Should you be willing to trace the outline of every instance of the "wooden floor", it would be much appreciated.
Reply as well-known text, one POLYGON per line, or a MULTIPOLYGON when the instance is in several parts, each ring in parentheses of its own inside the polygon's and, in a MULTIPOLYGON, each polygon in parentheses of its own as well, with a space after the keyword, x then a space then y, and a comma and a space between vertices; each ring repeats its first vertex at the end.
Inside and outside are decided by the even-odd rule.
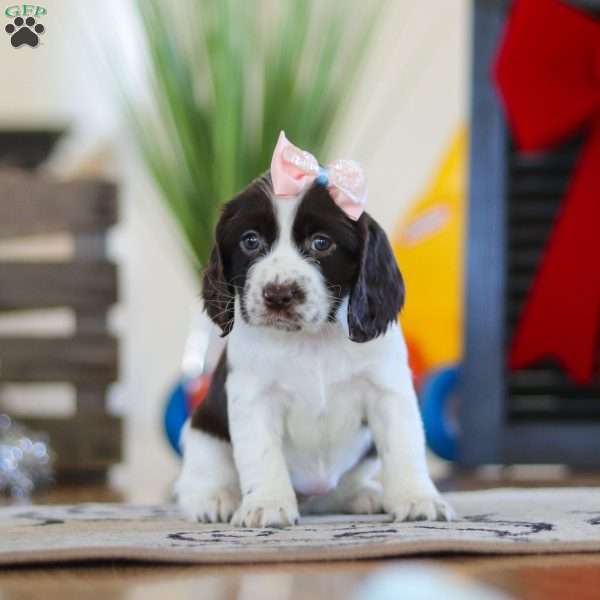
MULTIPOLYGON (((356 561, 280 565, 230 566, 181 566, 127 565, 106 563, 67 567, 47 567, 7 569, 0 573, 0 600, 22 600, 35 598, 67 600, 71 598, 126 599, 168 599, 182 597, 204 600, 351 600, 368 577, 379 570, 396 566, 432 566, 446 569, 459 576, 504 592, 509 597, 531 600, 573 600, 600 599, 600 554, 574 554, 557 556, 502 557, 484 556, 442 556, 424 559, 356 561)), ((103 488, 90 487, 58 491, 40 498, 44 502, 103 501, 118 500, 114 493, 103 488)), ((600 478, 585 478, 585 484, 600 483, 600 478)), ((474 487, 460 484, 451 487, 474 487)))

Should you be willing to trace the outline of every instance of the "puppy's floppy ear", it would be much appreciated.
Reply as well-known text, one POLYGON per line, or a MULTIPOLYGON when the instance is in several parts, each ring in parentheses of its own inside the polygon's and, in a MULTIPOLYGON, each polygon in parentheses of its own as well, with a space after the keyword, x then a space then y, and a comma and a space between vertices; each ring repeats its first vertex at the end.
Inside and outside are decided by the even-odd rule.
POLYGON ((357 342, 367 342, 384 333, 390 324, 395 321, 404 303, 404 283, 385 232, 368 214, 364 213, 358 222, 363 240, 362 251, 359 271, 356 282, 350 294, 348 312, 348 321, 350 340, 357 342))
POLYGON ((234 291, 233 287, 227 280, 225 273, 221 251, 218 244, 219 227, 217 227, 217 240, 214 245, 207 265, 204 272, 202 286, 202 296, 204 301, 205 309, 212 321, 218 325, 222 331, 222 337, 226 336, 232 329, 234 321, 234 291))

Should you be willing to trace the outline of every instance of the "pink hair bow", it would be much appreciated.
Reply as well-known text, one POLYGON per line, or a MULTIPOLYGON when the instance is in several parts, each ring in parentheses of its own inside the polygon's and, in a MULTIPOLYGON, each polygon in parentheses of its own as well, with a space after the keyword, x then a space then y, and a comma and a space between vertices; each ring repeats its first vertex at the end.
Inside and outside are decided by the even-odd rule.
POLYGON ((301 193, 315 181, 327 188, 335 203, 353 220, 358 220, 364 210, 367 199, 367 185, 363 169, 357 161, 347 160, 337 160, 322 168, 313 155, 297 147, 287 140, 283 130, 279 136, 273 155, 271 165, 271 177, 275 196, 295 196, 301 193))

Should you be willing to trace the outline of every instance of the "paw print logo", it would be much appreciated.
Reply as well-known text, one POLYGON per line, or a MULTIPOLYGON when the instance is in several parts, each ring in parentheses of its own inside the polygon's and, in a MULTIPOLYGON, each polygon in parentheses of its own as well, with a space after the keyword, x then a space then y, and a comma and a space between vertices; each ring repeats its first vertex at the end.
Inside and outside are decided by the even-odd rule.
POLYGON ((10 35, 10 39, 12 46, 16 48, 25 44, 31 47, 36 47, 39 42, 39 35, 44 33, 45 29, 43 25, 36 22, 34 18, 30 16, 25 20, 20 16, 15 18, 13 22, 6 25, 5 29, 6 33, 10 35))

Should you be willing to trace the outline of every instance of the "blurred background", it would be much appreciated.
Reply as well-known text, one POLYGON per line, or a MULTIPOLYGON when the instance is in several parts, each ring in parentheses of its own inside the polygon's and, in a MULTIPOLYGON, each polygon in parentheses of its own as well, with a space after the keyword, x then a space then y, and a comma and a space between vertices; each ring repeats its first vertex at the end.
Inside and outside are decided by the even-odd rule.
MULTIPOLYGON (((164 501, 179 466, 175 440, 184 414, 206 389, 204 351, 209 333, 199 298, 199 276, 220 204, 266 168, 279 131, 323 161, 343 156, 362 161, 369 178, 369 211, 388 232, 408 284, 408 303, 402 317, 427 424, 434 474, 447 477, 449 458, 465 465, 568 462, 542 453, 506 454, 501 441, 509 422, 541 426, 534 435, 554 430, 570 388, 556 368, 522 374, 518 390, 505 368, 505 233, 503 185, 514 145, 489 73, 511 3, 459 0, 410 0, 322 2, 206 0, 84 3, 71 0, 47 0, 41 5, 5 5, 0 57, 0 399, 3 489, 24 496, 53 469, 56 482, 109 482, 128 499, 141 502, 164 501), (500 218, 493 223, 467 217, 468 137, 476 141, 471 157, 496 156, 498 161, 473 160, 470 177, 478 194, 470 209, 500 218), (477 457, 472 442, 462 454, 457 441, 459 429, 487 432, 486 452, 477 457), (472 358, 483 346, 494 369, 486 385, 472 358), (44 31, 20 46, 14 29, 43 24, 44 31), (466 250, 487 262, 488 280, 476 277, 482 267, 465 261, 466 250), (453 393, 461 376, 470 401, 453 393), (491 211, 484 206, 488 174, 491 211), (467 301, 463 292, 466 270, 470 279, 467 301), (464 302, 476 319, 464 318, 464 302), (467 364, 461 372, 466 339, 467 364)), ((558 205, 570 173, 569 159, 579 148, 568 146, 570 154, 549 176, 540 170, 545 154, 524 154, 525 178, 538 202, 543 188, 558 205)), ((599 394, 576 387, 574 397, 594 400, 568 417, 571 439, 578 434, 572 423, 584 423, 587 435, 599 394)), ((542 217, 534 210, 519 226, 530 232, 542 217)), ((542 248, 555 214, 546 214, 546 228, 537 242, 542 248)), ((592 464, 594 460, 573 454, 573 464, 592 464)))

